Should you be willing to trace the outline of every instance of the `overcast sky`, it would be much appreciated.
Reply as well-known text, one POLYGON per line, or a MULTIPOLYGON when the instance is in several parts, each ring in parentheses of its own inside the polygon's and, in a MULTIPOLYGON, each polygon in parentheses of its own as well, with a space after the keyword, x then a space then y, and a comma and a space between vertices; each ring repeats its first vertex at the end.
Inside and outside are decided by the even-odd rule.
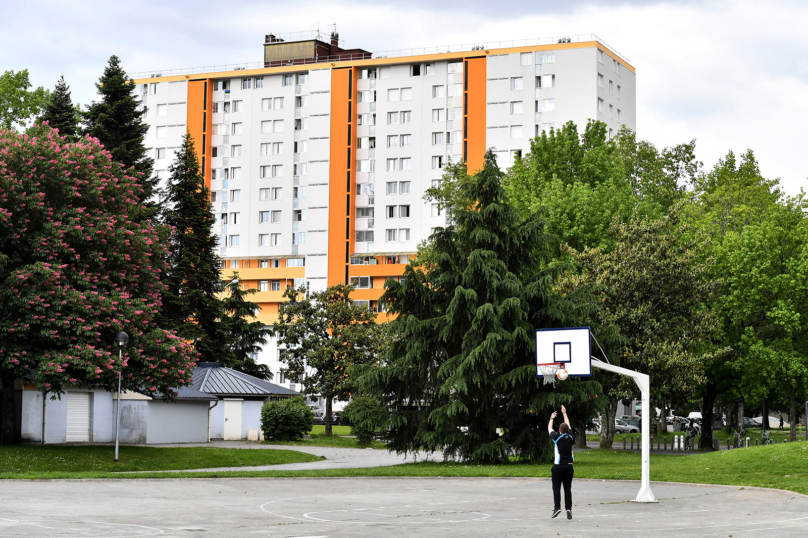
POLYGON ((639 136, 663 147, 696 138, 698 156, 708 168, 729 151, 754 150, 766 177, 779 177, 789 194, 797 194, 808 178, 807 140, 808 112, 808 2, 798 0, 656 1, 529 0, 517 1, 466 0, 409 0, 405 2, 279 1, 137 0, 95 1, 4 0, 0 25, 0 71, 29 69, 34 84, 52 87, 62 73, 71 87, 74 102, 88 103, 95 98, 94 84, 111 54, 118 54, 128 72, 229 63, 261 61, 263 36, 267 33, 329 28, 335 22, 345 45, 375 51, 487 41, 594 33, 627 58, 637 70, 637 128, 639 136))

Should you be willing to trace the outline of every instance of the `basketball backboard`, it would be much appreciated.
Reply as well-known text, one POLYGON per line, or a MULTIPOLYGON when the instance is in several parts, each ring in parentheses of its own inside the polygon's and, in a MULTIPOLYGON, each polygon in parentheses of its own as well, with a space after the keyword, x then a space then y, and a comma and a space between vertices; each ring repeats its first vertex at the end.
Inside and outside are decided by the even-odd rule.
POLYGON ((561 364, 570 376, 580 377, 591 376, 591 366, 590 331, 589 327, 577 327, 575 328, 543 329, 536 329, 536 354, 537 376, 543 376, 538 365, 561 364))

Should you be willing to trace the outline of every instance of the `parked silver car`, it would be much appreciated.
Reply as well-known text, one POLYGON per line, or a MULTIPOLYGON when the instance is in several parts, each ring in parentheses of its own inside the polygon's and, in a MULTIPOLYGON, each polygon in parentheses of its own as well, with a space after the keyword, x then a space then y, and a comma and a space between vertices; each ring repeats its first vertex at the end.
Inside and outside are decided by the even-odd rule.
POLYGON ((639 433, 639 429, 635 426, 631 425, 624 421, 616 418, 615 423, 615 433, 639 433))

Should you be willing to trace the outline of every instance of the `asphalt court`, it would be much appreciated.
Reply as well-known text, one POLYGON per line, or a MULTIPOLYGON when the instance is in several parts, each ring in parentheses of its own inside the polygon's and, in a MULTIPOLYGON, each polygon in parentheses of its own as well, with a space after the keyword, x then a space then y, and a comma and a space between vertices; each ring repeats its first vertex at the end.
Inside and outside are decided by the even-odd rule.
POLYGON ((261 536, 290 538, 391 537, 531 536, 608 537, 753 537, 808 536, 808 497, 788 492, 741 487, 651 483, 659 504, 637 504, 629 502, 639 489, 639 482, 576 480, 573 485, 574 503, 573 520, 548 518, 552 509, 550 483, 547 479, 363 478, 315 479, 248 479, 0 481, 0 537, 160 537, 261 536))

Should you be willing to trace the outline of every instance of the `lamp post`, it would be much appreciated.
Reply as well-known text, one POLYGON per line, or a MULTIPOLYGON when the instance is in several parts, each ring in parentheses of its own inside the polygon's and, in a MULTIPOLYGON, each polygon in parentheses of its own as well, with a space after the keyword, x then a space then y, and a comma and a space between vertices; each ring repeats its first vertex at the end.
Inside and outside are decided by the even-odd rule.
MULTIPOLYGON (((115 454, 114 461, 118 463, 119 457, 119 435, 120 413, 121 390, 122 368, 122 364, 119 370, 118 391, 116 409, 116 419, 115 442, 115 454)), ((122 358, 122 349, 129 342, 129 337, 127 333, 121 331, 116 334, 114 338, 115 343, 119 346, 119 362, 122 358)))

